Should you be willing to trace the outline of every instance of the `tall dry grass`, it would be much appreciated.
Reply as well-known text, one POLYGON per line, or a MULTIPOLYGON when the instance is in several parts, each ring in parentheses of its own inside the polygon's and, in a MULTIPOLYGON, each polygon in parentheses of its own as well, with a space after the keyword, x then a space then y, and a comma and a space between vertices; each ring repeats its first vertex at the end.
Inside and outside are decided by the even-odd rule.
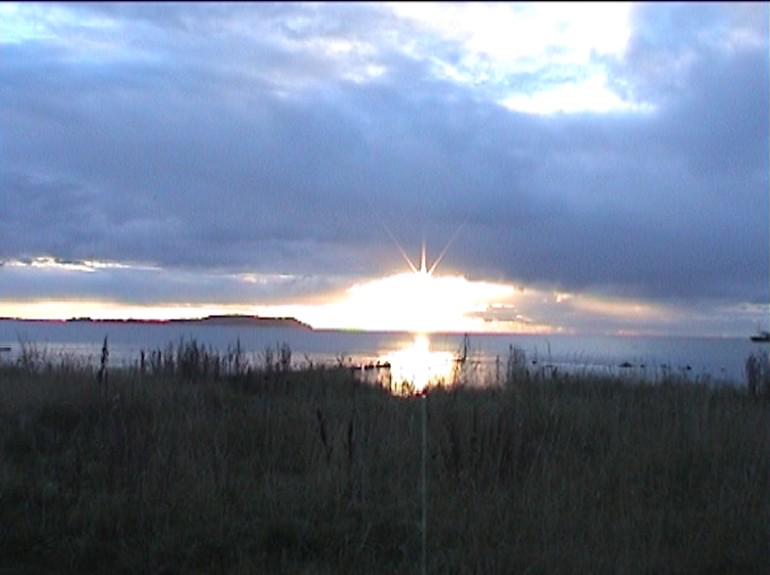
POLYGON ((291 369, 278 347, 260 366, 225 358, 190 341, 152 369, 147 355, 144 367, 102 370, 81 364, 37 359, 0 369, 0 572, 49 573, 419 573, 421 556, 421 401, 427 401, 426 564, 429 573, 765 573, 770 562, 770 444, 767 404, 753 399, 746 390, 678 382, 651 385, 587 376, 536 380, 511 375, 505 387, 434 389, 425 398, 400 398, 356 381, 346 368, 291 369))

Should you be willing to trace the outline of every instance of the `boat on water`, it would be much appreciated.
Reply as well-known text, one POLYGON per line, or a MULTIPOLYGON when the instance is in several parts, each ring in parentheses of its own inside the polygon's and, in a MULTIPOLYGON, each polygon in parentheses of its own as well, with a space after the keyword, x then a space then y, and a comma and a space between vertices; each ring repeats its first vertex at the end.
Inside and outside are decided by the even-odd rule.
POLYGON ((755 335, 750 336, 751 341, 756 342, 770 342, 770 331, 760 331, 755 335))

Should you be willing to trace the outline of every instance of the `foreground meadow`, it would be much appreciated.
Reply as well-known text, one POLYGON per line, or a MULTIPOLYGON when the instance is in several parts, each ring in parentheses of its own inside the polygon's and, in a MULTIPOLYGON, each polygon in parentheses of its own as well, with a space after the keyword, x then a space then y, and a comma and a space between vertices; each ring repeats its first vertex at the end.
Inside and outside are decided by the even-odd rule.
POLYGON ((173 358, 152 355, 132 369, 92 368, 71 360, 37 362, 32 354, 0 371, 0 573, 405 573, 566 573, 766 573, 770 562, 770 434, 768 406, 735 387, 712 388, 691 382, 633 383, 587 375, 540 379, 511 371, 503 387, 479 389, 461 385, 415 397, 398 397, 357 381, 344 367, 291 370, 282 349, 256 367, 241 365, 238 355, 212 356, 194 344, 177 350, 173 358))

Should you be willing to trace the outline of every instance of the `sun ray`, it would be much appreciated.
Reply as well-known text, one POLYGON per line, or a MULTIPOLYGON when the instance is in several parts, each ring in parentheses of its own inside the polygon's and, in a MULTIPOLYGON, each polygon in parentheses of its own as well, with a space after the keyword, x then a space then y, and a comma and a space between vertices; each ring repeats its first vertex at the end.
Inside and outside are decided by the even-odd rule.
POLYGON ((381 221, 383 227, 393 241, 403 257, 411 269, 415 273, 419 273, 417 268, 408 256, 406 252, 392 233, 385 223, 381 221))
POLYGON ((431 267, 428 273, 431 274, 442 260, 444 256, 448 250, 450 246, 456 238, 461 230, 464 226, 467 221, 467 217, 458 227, 454 233, 441 251, 438 257, 431 267))

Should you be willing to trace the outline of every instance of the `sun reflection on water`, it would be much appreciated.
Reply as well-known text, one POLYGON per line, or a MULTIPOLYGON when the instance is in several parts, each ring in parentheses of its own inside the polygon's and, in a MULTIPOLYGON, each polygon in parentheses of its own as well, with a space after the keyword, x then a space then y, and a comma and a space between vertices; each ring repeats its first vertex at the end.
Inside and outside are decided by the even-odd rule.
POLYGON ((416 334, 411 344, 390 353, 382 357, 380 361, 387 362, 390 366, 390 388, 396 393, 421 393, 430 387, 438 385, 446 385, 451 383, 455 360, 451 352, 431 351, 429 337, 424 334, 416 334))

